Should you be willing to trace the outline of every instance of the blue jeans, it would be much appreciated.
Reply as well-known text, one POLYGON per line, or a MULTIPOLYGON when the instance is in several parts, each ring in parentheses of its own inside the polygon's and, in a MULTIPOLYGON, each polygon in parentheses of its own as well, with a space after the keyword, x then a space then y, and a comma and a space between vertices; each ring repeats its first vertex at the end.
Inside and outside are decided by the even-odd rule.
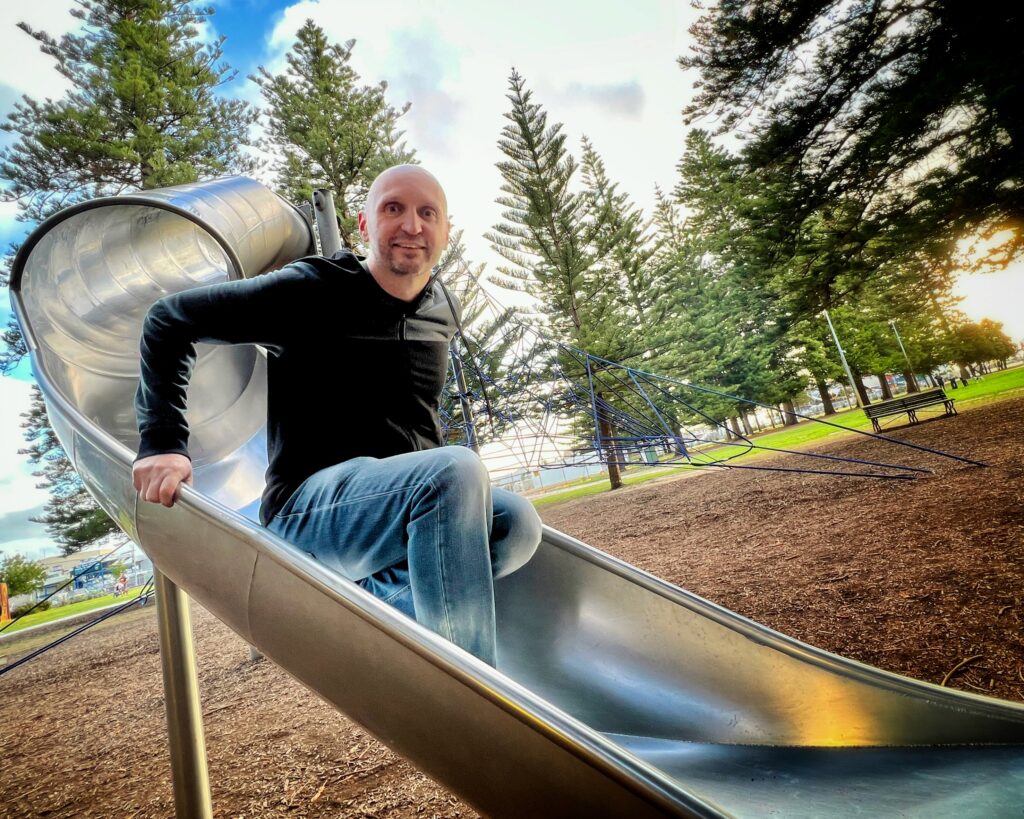
POLYGON ((447 639, 494 666, 496 658, 493 580, 515 571, 531 558, 541 539, 541 522, 531 503, 513 493, 490 486, 488 473, 477 455, 465 447, 443 447, 380 459, 359 457, 316 472, 299 487, 270 522, 268 528, 447 639))

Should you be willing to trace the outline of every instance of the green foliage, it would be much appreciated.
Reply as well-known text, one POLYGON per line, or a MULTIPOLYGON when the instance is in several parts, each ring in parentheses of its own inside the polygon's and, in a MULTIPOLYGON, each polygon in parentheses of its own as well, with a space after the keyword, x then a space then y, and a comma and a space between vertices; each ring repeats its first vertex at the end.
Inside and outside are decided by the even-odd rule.
POLYGON ((82 21, 82 31, 63 36, 59 41, 22 23, 19 27, 38 42, 42 51, 55 59, 57 69, 73 86, 61 100, 36 101, 27 97, 17 103, 2 129, 17 136, 14 144, 0 151, 0 174, 7 182, 5 199, 18 199, 23 220, 37 221, 70 204, 99 196, 184 183, 251 167, 240 151, 255 115, 245 103, 218 98, 214 90, 235 75, 221 62, 223 38, 207 46, 199 42, 197 26, 213 13, 186 0, 84 0, 71 13, 82 21))
MULTIPOLYGON (((687 136, 686 149, 679 165, 679 181, 674 191, 674 202, 689 214, 681 223, 671 203, 661 197, 656 212, 655 224, 659 238, 658 254, 667 272, 660 299, 664 314, 652 364, 654 370, 749 399, 773 404, 790 399, 807 385, 794 354, 794 341, 786 332, 790 318, 770 276, 774 245, 751 227, 757 212, 769 197, 772 188, 748 173, 738 157, 714 145, 706 132, 694 131, 687 136)), ((745 405, 722 397, 682 390, 679 396, 717 421, 739 413, 745 405)))
MULTIPOLYGON (((513 70, 510 81, 508 121, 497 144, 506 158, 497 165, 504 181, 497 201, 502 208, 502 219, 487 236, 494 250, 506 260, 495 279, 499 286, 528 293, 537 300, 535 320, 547 338, 613 361, 625 361, 643 352, 646 346, 645 328, 655 315, 649 289, 655 277, 654 250, 649 244, 641 214, 608 178, 602 161, 588 141, 584 140, 583 190, 576 183, 577 162, 566 148, 561 124, 549 125, 546 112, 533 99, 520 74, 513 70)), ((563 352, 551 358, 552 377, 562 375, 578 384, 588 378, 576 357, 563 352)), ((593 438, 595 430, 578 428, 573 432, 583 438, 593 438)), ((614 405, 618 399, 612 390, 601 397, 614 405)))
POLYGON ((688 121, 714 113, 725 131, 741 126, 748 137, 744 158, 752 170, 791 175, 793 191, 772 225, 781 235, 793 230, 802 247, 790 249, 808 275, 804 292, 815 289, 820 297, 845 281, 846 289, 919 252, 943 259, 957 240, 998 236, 994 249, 984 254, 984 264, 1003 266, 1024 249, 1021 227, 1024 214, 1024 126, 1019 115, 1024 105, 1024 69, 1018 55, 1024 20, 1013 6, 987 7, 983 14, 969 4, 908 0, 837 4, 829 1, 769 3, 758 0, 727 0, 709 9, 693 29, 697 41, 690 55, 680 58, 681 67, 699 71, 697 99, 684 111, 688 121))
MULTIPOLYGON (((34 614, 47 611, 51 608, 51 602, 48 600, 37 603, 28 602, 23 605, 11 610, 11 616, 12 620, 16 620, 30 613, 34 614)), ((14 631, 18 630, 18 626, 13 626, 7 631, 14 631)))
POLYGON ((962 324, 952 333, 953 359, 968 364, 978 364, 990 361, 1004 361, 1016 352, 1016 346, 1011 339, 1002 329, 1002 323, 986 319, 979 322, 962 324))
POLYGON ((618 289, 618 299, 634 332, 632 348, 642 348, 645 333, 658 317, 654 314, 656 289, 661 283, 663 269, 656 264, 655 255, 657 248, 647 235, 648 228, 641 210, 634 205, 627 194, 618 190, 618 185, 608 178, 604 163, 585 136, 582 145, 582 171, 588 205, 594 224, 601 225, 603 229, 594 236, 595 261, 599 268, 597 274, 601 280, 614 282, 618 289))
POLYGON ((362 208, 369 185, 380 172, 393 165, 414 161, 414 154, 401 140, 402 132, 397 129, 397 121, 409 108, 408 104, 397 110, 385 101, 386 82, 372 86, 359 84, 360 77, 350 64, 355 40, 339 45, 329 43, 323 30, 309 19, 297 33, 297 43, 287 57, 288 68, 284 74, 273 75, 263 67, 251 79, 259 85, 265 102, 269 138, 265 147, 279 156, 276 165, 278 190, 292 202, 308 201, 314 189, 325 188, 333 192, 344 246, 355 249, 358 242, 357 215, 362 208))
POLYGON ((29 593, 42 587, 46 576, 46 570, 41 564, 27 559, 21 554, 6 556, 0 564, 0 582, 6 583, 8 587, 8 593, 13 596, 29 593))
MULTIPOLYGON (((487 236, 494 250, 507 261, 494 281, 506 289, 528 292, 542 300, 539 309, 546 323, 559 339, 589 350, 599 334, 609 303, 603 283, 596 278, 594 240, 602 226, 593 224, 587 197, 571 189, 577 163, 566 149, 561 123, 548 127, 546 113, 533 99, 522 77, 513 70, 508 97, 512 105, 498 145, 507 159, 497 164, 504 181, 497 202, 503 209, 503 219, 487 236)), ((591 350, 600 355, 608 351, 591 350)))

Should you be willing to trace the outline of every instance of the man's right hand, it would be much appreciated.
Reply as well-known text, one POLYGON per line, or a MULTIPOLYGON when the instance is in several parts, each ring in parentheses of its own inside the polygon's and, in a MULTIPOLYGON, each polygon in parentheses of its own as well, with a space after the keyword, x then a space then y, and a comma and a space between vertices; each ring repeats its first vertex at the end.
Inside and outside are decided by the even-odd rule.
POLYGON ((133 483, 141 498, 145 501, 161 504, 168 508, 174 505, 181 482, 192 485, 192 464, 189 458, 180 454, 169 453, 150 456, 137 460, 133 467, 133 483))

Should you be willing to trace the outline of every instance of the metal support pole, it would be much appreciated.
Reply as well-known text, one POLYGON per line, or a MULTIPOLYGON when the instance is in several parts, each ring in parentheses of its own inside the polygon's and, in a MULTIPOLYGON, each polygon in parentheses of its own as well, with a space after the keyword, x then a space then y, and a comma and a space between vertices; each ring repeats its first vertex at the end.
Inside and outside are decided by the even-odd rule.
POLYGON ((830 329, 842 363, 857 402, 857 406, 862 406, 859 392, 857 389, 853 375, 848 363, 834 327, 829 316, 828 310, 824 310, 824 315, 830 329))
POLYGON ((313 192, 313 202, 320 241, 321 255, 329 257, 342 248, 341 237, 337 221, 336 211, 332 192, 325 189, 318 189, 313 192))
POLYGON ((181 817, 208 819, 212 814, 208 772, 188 599, 187 595, 159 571, 154 571, 154 580, 157 602, 159 639, 163 676, 176 815, 181 817))
POLYGON ((915 371, 911 362, 896 327, 895 320, 890 320, 888 323, 893 331, 899 346, 908 366, 908 370, 912 375, 915 371))
POLYGON ((468 446, 479 455, 479 445, 476 434, 474 416, 468 396, 468 389, 461 359, 453 344, 449 349, 449 351, 460 399, 467 439, 468 446))

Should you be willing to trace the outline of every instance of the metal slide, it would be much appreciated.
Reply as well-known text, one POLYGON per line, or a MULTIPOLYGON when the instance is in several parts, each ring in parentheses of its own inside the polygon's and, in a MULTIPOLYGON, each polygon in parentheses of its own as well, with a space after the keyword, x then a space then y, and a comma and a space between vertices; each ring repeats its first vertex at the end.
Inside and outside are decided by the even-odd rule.
POLYGON ((129 472, 138 437, 132 407, 141 321, 149 305, 162 294, 230 278, 258 275, 312 251, 311 229, 302 215, 254 180, 233 178, 89 202, 55 215, 31 234, 14 263, 11 291, 54 428, 91 492, 166 576, 288 672, 487 815, 496 816, 1021 816, 1024 809, 1024 706, 916 682, 816 650, 705 601, 548 528, 536 559, 497 586, 499 668, 492 669, 413 622, 253 522, 265 466, 265 358, 252 347, 202 347, 191 387, 189 415, 197 485, 172 509, 137 502, 129 472))

